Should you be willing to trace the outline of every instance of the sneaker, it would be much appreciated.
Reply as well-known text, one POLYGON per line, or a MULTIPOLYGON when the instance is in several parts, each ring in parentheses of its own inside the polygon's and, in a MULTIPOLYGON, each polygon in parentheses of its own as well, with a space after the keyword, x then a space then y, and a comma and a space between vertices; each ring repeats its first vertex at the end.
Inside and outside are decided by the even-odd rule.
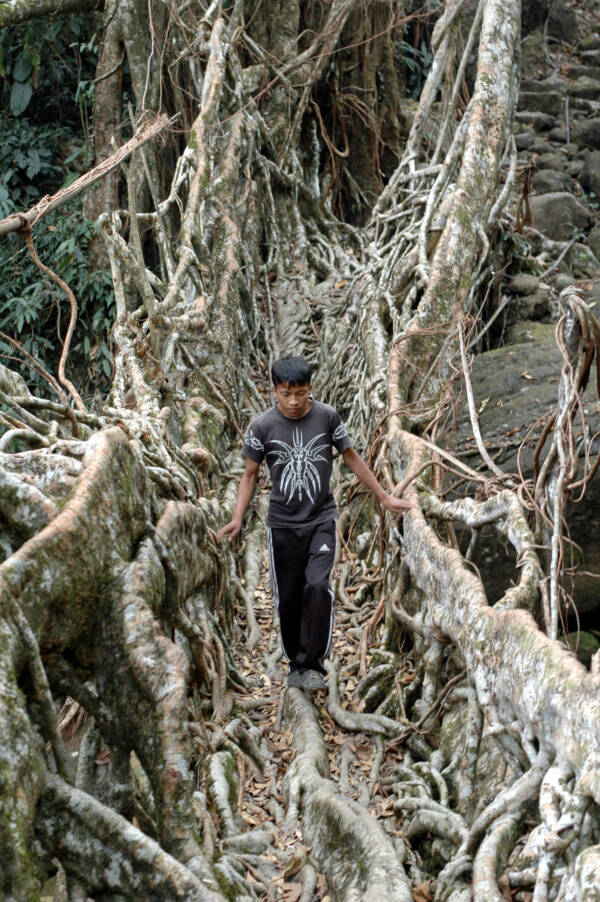
POLYGON ((322 674, 315 670, 307 670, 302 675, 302 688, 307 691, 315 691, 327 688, 327 684, 322 674))
POLYGON ((287 683, 288 687, 299 688, 304 688, 304 676, 305 672, 300 670, 299 670, 289 672, 287 679, 287 683))

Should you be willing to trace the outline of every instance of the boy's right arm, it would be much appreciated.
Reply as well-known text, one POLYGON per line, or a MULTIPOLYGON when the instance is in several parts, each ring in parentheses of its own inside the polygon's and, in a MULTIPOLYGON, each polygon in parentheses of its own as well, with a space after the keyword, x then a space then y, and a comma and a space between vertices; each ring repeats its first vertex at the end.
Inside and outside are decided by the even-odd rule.
POLYGON ((247 458, 244 472, 240 480, 234 513, 232 519, 216 533, 215 537, 217 542, 221 542, 225 535, 229 535, 229 541, 232 543, 241 530, 243 518, 253 495, 255 488, 260 464, 248 458, 247 458))

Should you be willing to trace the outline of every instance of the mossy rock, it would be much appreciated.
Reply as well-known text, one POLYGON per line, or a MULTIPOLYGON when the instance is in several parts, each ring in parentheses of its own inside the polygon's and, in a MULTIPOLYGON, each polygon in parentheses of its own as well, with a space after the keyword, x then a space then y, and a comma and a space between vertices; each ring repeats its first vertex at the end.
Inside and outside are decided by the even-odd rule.
POLYGON ((600 639, 595 635, 589 632, 572 632, 561 637, 561 641, 576 654, 580 662, 589 669, 592 657, 600 648, 600 639))

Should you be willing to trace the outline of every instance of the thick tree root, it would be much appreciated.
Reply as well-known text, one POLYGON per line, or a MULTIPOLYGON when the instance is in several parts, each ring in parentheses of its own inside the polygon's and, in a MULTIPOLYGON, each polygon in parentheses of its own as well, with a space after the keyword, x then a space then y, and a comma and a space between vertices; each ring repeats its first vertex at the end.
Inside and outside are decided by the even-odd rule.
POLYGON ((361 899, 376 902, 384 898, 396 899, 400 902, 410 902, 412 897, 409 883, 394 847, 374 820, 362 806, 344 797, 329 778, 329 764, 327 754, 316 719, 315 711, 308 698, 300 690, 290 689, 286 696, 286 718, 294 733, 294 745, 297 755, 286 776, 286 789, 288 800, 288 817, 302 815, 304 834, 310 841, 312 854, 320 864, 327 878, 332 898, 345 902, 361 899))

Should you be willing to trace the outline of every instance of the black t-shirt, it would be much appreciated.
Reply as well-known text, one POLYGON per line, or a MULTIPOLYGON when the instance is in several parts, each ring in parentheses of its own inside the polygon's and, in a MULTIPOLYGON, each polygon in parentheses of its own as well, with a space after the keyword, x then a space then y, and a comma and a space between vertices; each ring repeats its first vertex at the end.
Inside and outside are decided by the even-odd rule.
POLYGON ((259 464, 266 457, 272 481, 268 526, 285 527, 315 524, 336 518, 337 511, 329 486, 332 468, 334 446, 340 453, 351 447, 352 443, 341 417, 332 406, 313 400, 311 408, 302 418, 288 418, 275 406, 252 422, 245 437, 241 453, 259 464))

